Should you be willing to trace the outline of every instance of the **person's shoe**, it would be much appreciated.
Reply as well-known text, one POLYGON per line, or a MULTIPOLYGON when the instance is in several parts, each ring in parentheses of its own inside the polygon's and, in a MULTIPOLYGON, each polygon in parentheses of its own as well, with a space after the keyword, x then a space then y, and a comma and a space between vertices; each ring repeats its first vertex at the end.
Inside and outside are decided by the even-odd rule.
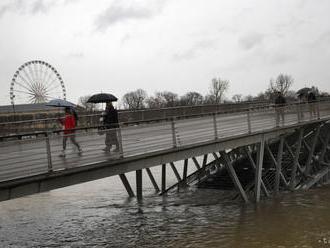
POLYGON ((115 152, 119 152, 119 148, 117 147, 112 151, 115 152))
POLYGON ((102 149, 104 152, 108 152, 109 153, 110 152, 110 148, 108 147, 106 147, 102 149))
POLYGON ((66 155, 64 150, 62 150, 62 152, 58 155, 61 157, 65 157, 66 155))

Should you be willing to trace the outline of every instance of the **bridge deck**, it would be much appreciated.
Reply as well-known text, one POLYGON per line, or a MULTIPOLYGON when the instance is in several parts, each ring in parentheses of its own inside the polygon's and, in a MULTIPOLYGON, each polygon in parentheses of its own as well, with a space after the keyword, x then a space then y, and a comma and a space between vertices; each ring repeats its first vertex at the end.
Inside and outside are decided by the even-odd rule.
MULTIPOLYGON (((234 113, 215 115, 210 115, 194 118, 180 120, 176 120, 173 126, 171 122, 166 122, 124 127, 121 128, 122 143, 122 154, 116 153, 107 154, 103 151, 105 135, 98 135, 97 130, 91 130, 87 132, 77 132, 76 137, 84 152, 80 156, 74 149, 68 139, 67 156, 64 158, 59 156, 62 149, 62 139, 61 135, 53 135, 49 137, 50 148, 50 152, 47 154, 47 137, 42 138, 0 142, 0 182, 4 183, 6 182, 46 173, 52 173, 63 170, 101 163, 107 161, 120 160, 121 157, 133 159, 153 152, 171 149, 175 146, 177 150, 188 146, 210 141, 220 141, 227 138, 232 137, 275 129, 275 111, 271 108, 267 108, 248 112, 234 113), (49 170, 50 166, 53 172, 49 170)), ((319 105, 319 115, 311 117, 307 109, 298 115, 296 105, 285 107, 285 121, 282 127, 299 124, 303 125, 318 119, 327 121, 330 117, 330 102, 324 102, 319 105)), ((131 171, 128 167, 126 171, 131 171)))

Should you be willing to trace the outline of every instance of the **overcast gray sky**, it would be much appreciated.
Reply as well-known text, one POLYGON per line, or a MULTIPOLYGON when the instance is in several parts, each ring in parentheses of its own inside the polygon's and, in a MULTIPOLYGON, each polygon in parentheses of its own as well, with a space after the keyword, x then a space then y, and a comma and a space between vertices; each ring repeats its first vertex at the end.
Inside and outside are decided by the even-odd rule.
POLYGON ((293 88, 297 89, 312 84, 324 91, 330 91, 330 14, 330 0, 159 0, 96 0, 1 0, 0 9, 0 104, 10 104, 9 93, 10 83, 14 73, 24 63, 31 60, 43 60, 56 67, 64 80, 67 91, 67 99, 76 103, 80 96, 100 92, 110 92, 120 97, 126 92, 142 88, 150 95, 157 91, 172 91, 181 95, 189 91, 197 91, 204 95, 208 93, 210 82, 213 77, 220 77, 230 81, 230 88, 227 94, 228 99, 234 94, 254 95, 266 89, 270 79, 281 73, 289 74, 295 79, 293 88))

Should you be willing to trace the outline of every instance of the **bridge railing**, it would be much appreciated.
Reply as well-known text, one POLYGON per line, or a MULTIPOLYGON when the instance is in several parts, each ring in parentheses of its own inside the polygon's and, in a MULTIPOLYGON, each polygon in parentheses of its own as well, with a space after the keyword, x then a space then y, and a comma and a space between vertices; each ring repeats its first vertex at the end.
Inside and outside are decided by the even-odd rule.
POLYGON ((0 142, 0 181, 8 180, 70 168, 82 166, 108 160, 125 158, 170 149, 179 149, 185 146, 196 145, 205 142, 268 130, 276 128, 277 123, 280 127, 300 123, 306 123, 320 119, 330 119, 330 102, 316 102, 312 104, 301 104, 289 105, 279 108, 272 106, 256 109, 247 109, 241 112, 236 112, 200 115, 187 119, 174 118, 166 122, 142 123, 138 125, 122 125, 116 130, 121 144, 120 151, 107 153, 103 152, 106 130, 99 131, 97 127, 77 129, 75 133, 76 139, 83 150, 82 154, 78 153, 68 139, 66 157, 61 157, 62 145, 64 135, 62 130, 51 132, 40 132, 36 139, 9 140, 0 142), (285 121, 276 122, 277 117, 283 113, 285 121))
MULTIPOLYGON (((248 108, 261 108, 269 106, 269 102, 261 101, 254 101, 250 102, 233 103, 229 103, 213 105, 187 106, 174 107, 157 109, 127 110, 119 110, 119 118, 120 122, 128 123, 151 122, 165 121, 174 118, 187 118, 199 115, 218 113, 222 113, 244 111, 248 108)), ((15 134, 21 134, 35 132, 39 132, 59 129, 60 127, 56 117, 62 114, 59 112, 57 113, 53 113, 54 118, 48 118, 26 119, 27 118, 31 118, 31 114, 26 116, 16 115, 11 117, 15 117, 16 121, 13 121, 13 118, 10 118, 10 121, 0 121, 0 136, 15 134)), ((100 124, 101 111, 93 113, 79 113, 79 118, 78 127, 92 127, 100 124)))

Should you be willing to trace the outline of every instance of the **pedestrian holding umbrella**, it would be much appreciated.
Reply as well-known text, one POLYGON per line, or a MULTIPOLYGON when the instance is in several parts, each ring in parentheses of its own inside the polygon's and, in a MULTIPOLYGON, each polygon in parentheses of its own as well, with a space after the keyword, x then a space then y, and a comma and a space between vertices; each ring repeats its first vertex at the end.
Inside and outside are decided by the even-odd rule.
POLYGON ((61 107, 65 108, 65 116, 63 119, 59 118, 58 121, 62 124, 64 129, 63 134, 63 149, 60 155, 61 157, 65 157, 67 155, 65 154, 67 139, 69 138, 74 145, 78 148, 78 154, 81 155, 82 151, 82 150, 75 138, 75 130, 77 122, 77 116, 75 116, 75 112, 74 109, 75 105, 72 103, 68 101, 61 99, 54 99, 45 104, 48 106, 57 107, 61 107))
POLYGON ((93 95, 87 100, 87 102, 92 103, 101 103, 105 102, 106 104, 106 108, 105 113, 103 116, 103 125, 106 130, 105 147, 103 150, 109 154, 113 144, 114 146, 115 144, 115 148, 114 152, 119 152, 120 148, 120 144, 118 140, 117 128, 118 129, 119 128, 118 119, 118 113, 116 109, 113 107, 112 101, 113 102, 118 100, 118 98, 111 94, 107 93, 101 93, 93 95))

